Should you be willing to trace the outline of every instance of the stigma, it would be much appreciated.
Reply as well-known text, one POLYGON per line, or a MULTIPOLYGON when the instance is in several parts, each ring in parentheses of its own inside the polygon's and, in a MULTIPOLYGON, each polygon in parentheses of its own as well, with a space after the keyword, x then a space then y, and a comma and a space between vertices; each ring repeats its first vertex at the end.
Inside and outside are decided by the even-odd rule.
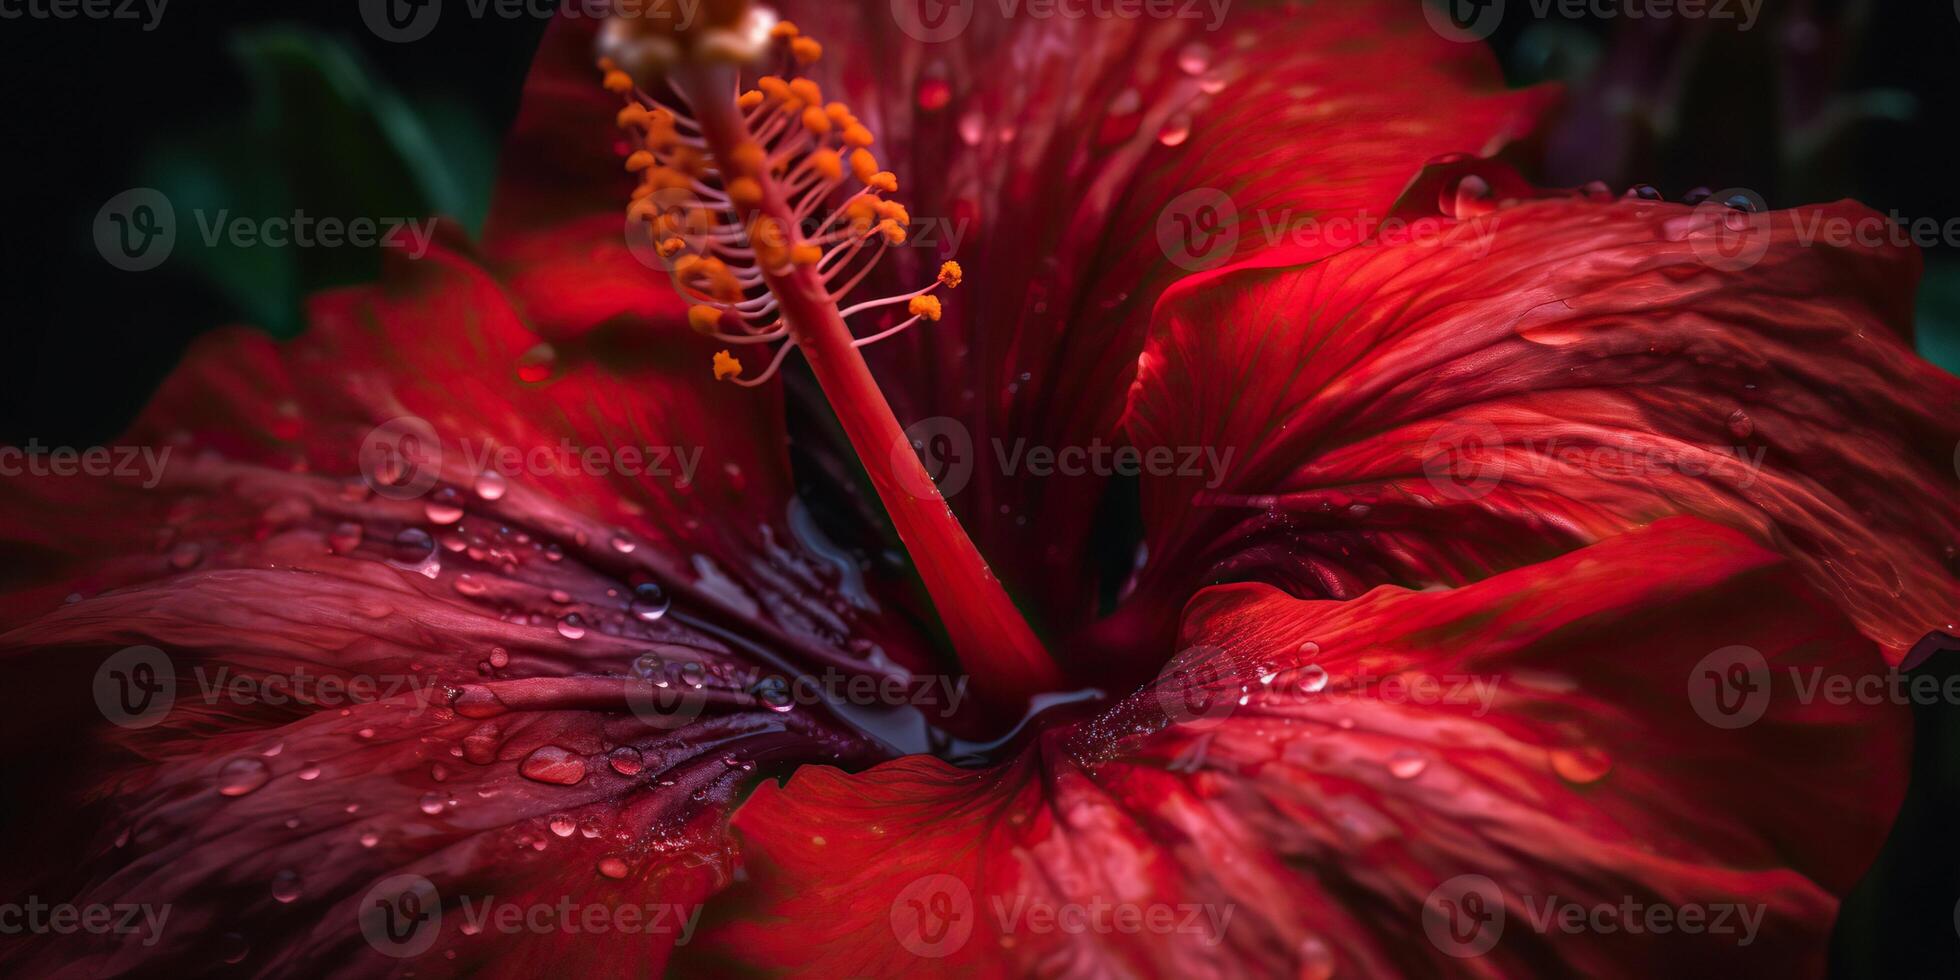
POLYGON ((725 5, 699 30, 661 33, 641 21, 610 21, 601 43, 603 86, 624 99, 616 120, 633 147, 623 164, 639 181, 627 205, 629 220, 644 224, 688 306, 690 329, 729 346, 714 356, 714 377, 752 388, 772 380, 801 339, 785 319, 779 289, 793 280, 799 289, 813 282, 821 301, 846 321, 900 306, 909 318, 867 336, 853 335, 852 346, 863 347, 942 317, 944 307, 933 291, 958 287, 964 274, 956 262, 945 262, 935 280, 914 291, 845 304, 890 248, 905 245, 912 218, 897 200, 898 177, 878 165, 872 133, 844 102, 826 100, 819 84, 794 72, 822 58, 822 45, 761 7, 725 5), (764 60, 775 57, 780 73, 755 76, 752 87, 728 92, 729 104, 697 106, 707 95, 665 81, 667 75, 706 61, 764 60), (721 114, 738 138, 715 140, 702 120, 711 112, 721 114), (740 351, 768 361, 760 372, 747 372, 740 351), (747 49, 720 34, 761 38, 747 49))

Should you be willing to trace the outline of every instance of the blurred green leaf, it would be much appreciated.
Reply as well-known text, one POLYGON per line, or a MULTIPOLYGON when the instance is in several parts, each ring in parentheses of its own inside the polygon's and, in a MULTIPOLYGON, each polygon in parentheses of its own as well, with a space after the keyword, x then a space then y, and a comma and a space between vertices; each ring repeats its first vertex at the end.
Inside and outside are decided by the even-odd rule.
POLYGON ((219 120, 206 129, 155 148, 146 157, 147 182, 171 197, 180 219, 179 255, 213 283, 238 309, 240 315, 278 336, 290 336, 302 329, 304 296, 317 290, 374 279, 382 258, 376 248, 238 245, 222 233, 222 223, 244 220, 260 226, 269 219, 420 220, 439 215, 457 220, 473 234, 480 230, 487 208, 494 158, 491 138, 477 119, 437 93, 407 101, 365 64, 354 49, 334 38, 296 27, 241 32, 231 43, 232 54, 247 82, 251 105, 241 118, 219 120))
POLYGON ((1924 356, 1950 373, 1960 374, 1960 260, 1930 256, 1918 296, 1916 325, 1918 346, 1924 356))

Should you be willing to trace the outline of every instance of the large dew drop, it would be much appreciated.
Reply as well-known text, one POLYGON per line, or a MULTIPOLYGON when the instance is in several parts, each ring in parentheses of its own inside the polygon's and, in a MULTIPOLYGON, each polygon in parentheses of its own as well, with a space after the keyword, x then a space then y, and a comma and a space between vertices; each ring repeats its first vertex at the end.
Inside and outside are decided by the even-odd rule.
POLYGON ((644 622, 653 622, 662 618, 672 606, 671 598, 661 586, 653 582, 646 582, 635 587, 630 609, 634 616, 644 622))
POLYGON ((237 797, 251 793, 266 784, 271 776, 270 769, 263 760, 255 758, 239 758, 228 762, 220 769, 218 784, 220 794, 227 797, 237 797))

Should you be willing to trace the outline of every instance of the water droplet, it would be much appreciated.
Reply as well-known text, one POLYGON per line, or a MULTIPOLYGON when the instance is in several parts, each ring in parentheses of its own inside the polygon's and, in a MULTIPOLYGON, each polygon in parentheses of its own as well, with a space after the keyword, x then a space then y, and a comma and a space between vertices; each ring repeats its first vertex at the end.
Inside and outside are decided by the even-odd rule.
POLYGON ((203 557, 203 547, 195 542, 185 542, 175 546, 169 553, 169 561, 172 566, 181 570, 191 568, 199 563, 203 557))
POLYGON ((491 471, 485 471, 477 476, 473 485, 474 492, 482 499, 486 501, 496 501, 500 499, 506 494, 508 487, 506 478, 497 472, 491 471))
POLYGON ((1306 641, 1299 646, 1298 650, 1301 655, 1307 657, 1314 657, 1318 655, 1320 651, 1320 646, 1315 641, 1306 641))
POLYGON ((271 893, 274 899, 283 904, 289 904, 301 897, 303 881, 297 872, 290 870, 282 870, 275 875, 271 884, 271 893))
POLYGON ((332 529, 327 542, 332 553, 343 556, 351 553, 359 547, 363 539, 363 529, 360 524, 352 522, 341 522, 332 529))
POLYGON ((462 573, 453 584, 454 589, 460 594, 473 597, 482 595, 486 592, 488 587, 469 573, 462 573))
POLYGON ((1418 752, 1411 749, 1399 749, 1389 755, 1388 768, 1392 776, 1401 779, 1412 779, 1421 774, 1426 768, 1428 760, 1418 752))
POLYGON ((1625 198, 1651 201, 1662 199, 1662 194, 1657 188, 1647 184, 1638 184, 1629 188, 1625 193, 1625 198))
POLYGON ((577 824, 573 818, 565 814, 552 815, 548 822, 548 828, 552 833, 561 838, 569 838, 577 831, 577 824))
POLYGON ((1332 980, 1338 970, 1335 955, 1324 940, 1316 936, 1310 936, 1301 943, 1298 949, 1299 968, 1297 972, 1297 980, 1332 980))
POLYGON ((644 762, 641 753, 631 746, 620 746, 608 754, 608 761, 613 770, 623 776, 635 776, 644 771, 644 762))
POLYGON ((1193 42, 1180 49, 1177 58, 1177 63, 1180 70, 1189 75, 1201 75, 1211 66, 1212 53, 1207 46, 1198 42, 1193 42))
POLYGON ((322 771, 319 766, 308 766, 299 770, 296 774, 296 778, 302 781, 312 781, 316 779, 321 775, 322 771))
POLYGON ((1327 671, 1315 663, 1300 667, 1293 668, 1283 673, 1281 683, 1285 685, 1286 689, 1304 694, 1316 694, 1326 689, 1330 679, 1327 671))
POLYGON ((358 831, 358 841, 361 846, 365 848, 372 848, 378 845, 380 838, 378 832, 371 828, 363 828, 358 831))
POLYGON ((421 797, 418 804, 420 810, 427 815, 437 815, 443 812, 447 804, 447 799, 445 794, 438 792, 430 791, 421 797))
POLYGON ((525 777, 540 782, 562 785, 574 785, 582 781, 587 773, 584 759, 559 746, 547 745, 534 750, 521 764, 520 771, 525 777))
POLYGON ((614 534, 610 542, 612 548, 622 554, 629 554, 636 550, 637 544, 622 532, 614 534))
POLYGON ((271 777, 270 769, 265 762, 257 758, 239 758, 227 762, 220 770, 218 784, 220 794, 227 797, 238 797, 253 792, 267 783, 271 777))
POLYGON ((662 618, 671 607, 671 599, 666 592, 658 583, 646 582, 635 587, 630 607, 634 616, 645 622, 653 622, 662 618))
POLYGON ((519 379, 525 383, 536 384, 548 380, 555 371, 557 353, 549 343, 541 343, 526 351, 516 362, 516 372, 519 379))
POLYGON ((219 952, 223 961, 228 964, 236 964, 241 962, 249 955, 251 947, 241 933, 231 932, 220 937, 219 944, 219 952))
POLYGON ((1727 425, 1730 432, 1737 438, 1747 438, 1753 434, 1755 425, 1752 418, 1742 409, 1738 408, 1727 418, 1727 425))
POLYGON ((436 491, 425 505, 425 514, 430 522, 439 526, 454 524, 464 516, 460 492, 454 487, 445 486, 436 491))
POLYGON ((1689 205, 1698 205, 1712 197, 1712 191, 1705 186, 1692 189, 1683 196, 1683 202, 1689 205))
POLYGON ((614 879, 622 879, 628 874, 628 867, 622 859, 610 856, 599 860, 597 867, 598 873, 606 877, 614 879))
POLYGON ((1158 142, 1167 147, 1175 147, 1184 143, 1190 137, 1191 119, 1187 114, 1179 113, 1166 121, 1157 136, 1158 142))
POLYGON ((445 782, 449 775, 447 768, 440 763, 432 763, 430 769, 430 776, 433 781, 438 782, 445 782))
POLYGON ((360 728, 356 733, 357 737, 366 740, 374 738, 376 734, 375 729, 368 727, 360 728))
POLYGON ((1573 749, 1556 749, 1549 754, 1553 769, 1562 779, 1575 784, 1584 785, 1596 782, 1606 776, 1612 768, 1612 761, 1604 751, 1588 747, 1573 749))
POLYGON ((576 640, 586 636, 587 630, 582 619, 578 614, 574 613, 566 616, 558 621, 557 630, 565 639, 576 640))
POLYGON ((507 666, 509 662, 509 656, 506 650, 500 647, 493 647, 490 652, 488 660, 492 667, 499 668, 503 668, 507 666))
POLYGON ((404 565, 420 565, 428 561, 434 554, 436 544, 428 532, 416 527, 409 527, 401 530, 394 539, 391 552, 394 561, 404 565))
POLYGON ((1474 174, 1462 176, 1453 186, 1444 189, 1438 208, 1447 216, 1459 220, 1469 220, 1496 210, 1492 189, 1486 180, 1474 174))
POLYGON ((962 142, 969 146, 978 145, 984 137, 985 131, 985 118, 976 110, 970 110, 962 115, 957 124, 958 134, 962 142))
POLYGON ((927 78, 920 83, 917 93, 917 99, 920 109, 930 112, 944 108, 951 101, 952 91, 950 84, 942 78, 927 78))
POLYGON ((758 681, 753 690, 753 695, 768 708, 779 713, 789 712, 793 707, 793 700, 787 680, 779 676, 771 675, 758 681))
POLYGON ((1723 201, 1724 205, 1733 210, 1753 213, 1758 209, 1754 200, 1747 194, 1738 193, 1728 197, 1723 201))

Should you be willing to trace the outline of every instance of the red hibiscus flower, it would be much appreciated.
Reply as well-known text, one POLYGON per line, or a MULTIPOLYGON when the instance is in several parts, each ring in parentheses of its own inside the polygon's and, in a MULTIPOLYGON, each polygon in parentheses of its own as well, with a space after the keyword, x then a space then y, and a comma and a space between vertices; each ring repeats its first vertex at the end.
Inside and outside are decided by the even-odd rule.
POLYGON ((1410 3, 1233 6, 1224 21, 1005 18, 993 4, 959 5, 956 24, 834 4, 793 4, 794 27, 741 4, 710 4, 686 32, 655 22, 554 24, 528 87, 484 247, 451 240, 373 287, 319 296, 305 337, 286 345, 237 329, 202 340, 123 441, 171 450, 155 480, 7 483, 1 647, 23 705, 5 732, 35 778, 14 825, 9 891, 135 919, 5 948, 15 968, 170 974, 662 972, 1267 975, 1818 970, 1839 899, 1871 860, 1905 786, 1903 708, 1800 696, 1789 678, 1882 675, 1960 609, 1951 451, 1960 434, 1960 388, 1905 345, 1917 256, 1900 248, 1818 245, 1802 229, 1868 215, 1849 202, 1788 212, 1532 189, 1491 156, 1529 134, 1547 94, 1505 91, 1482 49, 1440 39, 1410 3), (1675 928, 1563 928, 1570 915, 1650 924, 1659 910, 1675 928))

